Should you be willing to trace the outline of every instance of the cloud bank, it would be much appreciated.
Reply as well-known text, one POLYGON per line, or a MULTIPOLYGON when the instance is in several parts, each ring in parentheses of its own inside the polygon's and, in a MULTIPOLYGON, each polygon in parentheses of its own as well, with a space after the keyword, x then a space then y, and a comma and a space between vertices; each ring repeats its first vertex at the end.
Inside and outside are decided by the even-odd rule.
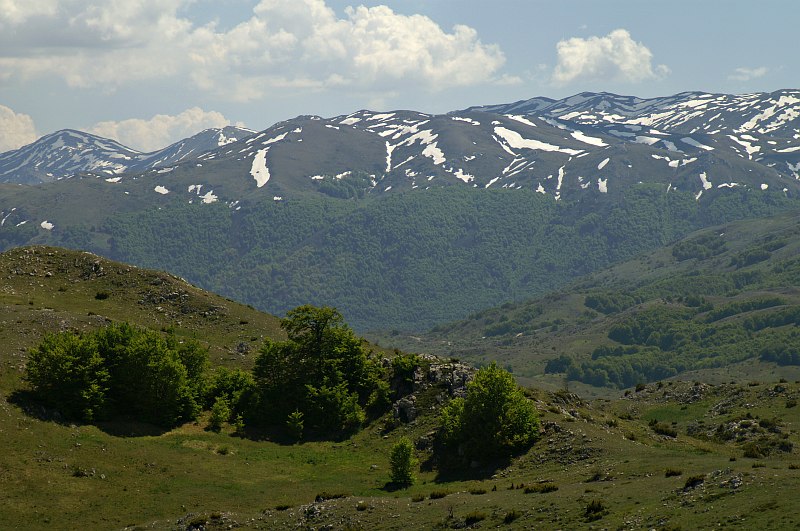
POLYGON ((374 91, 398 84, 434 91, 495 81, 496 73, 506 60, 498 46, 482 44, 475 30, 460 24, 446 31, 425 15, 402 15, 385 6, 348 8, 341 18, 322 0, 263 0, 256 5, 250 18, 222 32, 214 23, 200 26, 180 16, 181 9, 193 0, 0 0, 0 76, 23 78, 57 75, 74 87, 101 87, 110 89, 139 80, 173 78, 190 80, 194 88, 244 101, 262 98, 277 90, 336 88, 374 91))
POLYGON ((669 68, 665 65, 652 66, 653 53, 643 44, 634 40, 626 29, 617 29, 602 37, 593 36, 585 39, 577 37, 557 42, 557 64, 553 72, 552 81, 558 87, 581 81, 610 81, 636 83, 660 78, 669 74, 669 68))
POLYGON ((0 105, 0 153, 16 149, 35 141, 39 136, 36 130, 33 119, 29 115, 18 113, 7 107, 0 105))
POLYGON ((736 68, 733 73, 728 76, 729 80, 745 82, 762 77, 768 73, 768 67, 760 67, 754 68, 742 67, 736 68))
POLYGON ((145 152, 151 152, 162 148, 181 139, 191 136, 204 129, 223 127, 230 124, 229 120, 219 112, 213 111, 208 112, 194 106, 177 115, 171 115, 159 114, 149 119, 130 119, 119 121, 108 121, 100 122, 91 127, 88 132, 107 138, 111 138, 129 147, 145 152))

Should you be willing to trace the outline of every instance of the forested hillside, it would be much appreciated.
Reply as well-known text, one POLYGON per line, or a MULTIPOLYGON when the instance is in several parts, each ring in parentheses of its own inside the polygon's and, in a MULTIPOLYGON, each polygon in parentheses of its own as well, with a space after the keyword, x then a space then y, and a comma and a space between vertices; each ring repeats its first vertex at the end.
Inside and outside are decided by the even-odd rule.
POLYGON ((202 286, 277 314, 304 303, 337 306, 357 330, 382 329, 422 330, 508 300, 519 300, 552 290, 590 272, 666 244, 695 229, 736 219, 773 214, 793 204, 780 193, 752 193, 738 190, 724 191, 700 205, 690 193, 664 193, 660 186, 631 188, 615 203, 589 199, 573 203, 559 202, 532 191, 479 190, 450 188, 407 193, 383 198, 345 201, 328 198, 306 198, 300 201, 246 203, 237 211, 213 205, 185 205, 113 216, 91 238, 62 242, 143 266, 164 268, 202 286))
POLYGON ((702 379, 717 378, 724 374, 740 379, 752 378, 760 372, 778 371, 791 378, 800 366, 798 325, 800 321, 800 232, 797 212, 773 218, 736 222, 699 232, 671 245, 597 273, 543 297, 477 312, 465 320, 436 328, 422 337, 410 338, 398 335, 383 339, 408 349, 445 352, 479 363, 497 359, 520 374, 543 383, 562 385, 564 380, 581 382, 594 386, 626 387, 704 370, 702 379))

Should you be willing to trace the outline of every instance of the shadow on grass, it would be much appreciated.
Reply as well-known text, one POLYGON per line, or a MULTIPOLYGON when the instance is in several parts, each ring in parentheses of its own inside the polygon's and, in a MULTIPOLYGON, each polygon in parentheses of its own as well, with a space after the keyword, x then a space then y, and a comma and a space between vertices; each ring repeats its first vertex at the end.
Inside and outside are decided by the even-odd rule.
POLYGON ((51 422, 64 426, 84 426, 91 425, 110 435, 118 437, 136 437, 161 435, 171 430, 153 424, 137 421, 133 419, 122 417, 111 420, 100 421, 89 423, 65 417, 57 410, 38 400, 33 392, 29 390, 17 390, 8 395, 8 402, 15 405, 25 414, 31 417, 44 422, 51 422))
POLYGON ((413 484, 407 483, 398 483, 389 481, 385 483, 381 490, 388 492, 395 492, 407 489, 413 484))
POLYGON ((477 480, 485 480, 490 478, 500 470, 507 468, 511 464, 512 456, 505 458, 497 458, 484 462, 475 462, 469 463, 459 459, 446 460, 435 454, 421 464, 421 469, 431 471, 436 470, 437 474, 433 481, 436 483, 442 483, 477 480))

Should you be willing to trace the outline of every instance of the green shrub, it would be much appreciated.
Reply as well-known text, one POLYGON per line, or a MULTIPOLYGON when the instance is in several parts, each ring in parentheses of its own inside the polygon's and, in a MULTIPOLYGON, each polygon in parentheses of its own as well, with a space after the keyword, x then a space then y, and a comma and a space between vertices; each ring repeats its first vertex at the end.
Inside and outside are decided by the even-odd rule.
POLYGON ((414 469, 416 466, 416 460, 413 453, 413 445, 409 439, 403 437, 392 447, 390 455, 390 473, 391 481, 398 485, 411 485, 414 481, 414 469))
POLYGON ((703 484, 705 480, 705 475, 694 475, 686 479, 684 486, 684 492, 695 488, 703 484))
POLYGON ((504 515, 503 521, 505 524, 509 524, 513 522, 522 516, 522 512, 515 510, 511 510, 504 515))
POLYGON ((279 342, 268 340, 258 355, 253 372, 256 397, 248 412, 248 420, 268 426, 284 423, 290 414, 296 411, 303 413, 304 430, 325 437, 335 436, 357 430, 366 419, 365 407, 378 403, 385 408, 389 402, 377 400, 375 393, 380 388, 383 371, 375 360, 369 358, 360 340, 343 321, 342 316, 334 308, 319 308, 307 305, 290 310, 280 324, 287 334, 288 340, 279 342))
POLYGON ((554 492, 558 490, 558 486, 552 483, 547 482, 545 483, 541 483, 534 485, 524 487, 524 494, 537 493, 545 493, 554 492))
POLYGON ((421 494, 417 493, 419 494, 415 494, 411 497, 411 501, 416 503, 421 502, 425 500, 425 496, 422 494, 421 494))
POLYGON ((453 399, 443 410, 440 419, 440 439, 448 455, 456 455, 455 450, 463 445, 465 458, 469 460, 483 460, 487 458, 503 457, 527 448, 535 441, 539 434, 539 419, 535 408, 516 384, 511 374, 492 363, 491 365, 480 369, 467 387, 466 397, 453 399))
POLYGON ((304 423, 303 418, 303 413, 297 410, 293 411, 295 412, 290 413, 287 419, 286 424, 287 431, 290 436, 296 440, 300 440, 302 438, 303 434, 304 423))
POLYGON ((604 503, 600 500, 596 499, 589 502, 586 507, 584 511, 584 516, 587 522, 595 521, 605 516, 609 512, 604 503))
POLYGON ((487 517, 486 513, 478 510, 473 510, 465 516, 465 525, 470 526, 483 520, 487 517))
POLYGON ((432 491, 429 496, 430 499, 440 499, 445 497, 449 494, 447 491, 441 490, 435 490, 437 491, 432 491))
POLYGON ((673 477, 682 475, 682 471, 677 469, 668 468, 665 472, 665 477, 673 477))
POLYGON ((743 455, 745 458, 758 459, 762 458, 766 455, 763 450, 759 444, 753 441, 750 441, 743 446, 743 455))
POLYGON ((211 414, 209 420, 209 429, 213 431, 219 432, 224 424, 228 421, 231 415, 231 410, 227 400, 222 397, 218 397, 215 402, 211 410, 211 414))
POLYGON ((166 427, 197 417, 206 394, 207 352, 194 341, 179 342, 174 336, 163 336, 156 331, 135 327, 125 323, 106 327, 84 335, 67 332, 48 336, 31 352, 27 366, 26 378, 39 398, 59 408, 66 416, 91 421, 116 413, 166 427))

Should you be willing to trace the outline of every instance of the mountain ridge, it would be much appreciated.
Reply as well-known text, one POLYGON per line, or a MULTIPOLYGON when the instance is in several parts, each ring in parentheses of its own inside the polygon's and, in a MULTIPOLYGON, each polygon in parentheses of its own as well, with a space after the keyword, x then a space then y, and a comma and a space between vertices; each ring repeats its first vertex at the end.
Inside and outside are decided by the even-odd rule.
POLYGON ((201 154, 254 132, 237 126, 228 126, 221 128, 209 128, 157 151, 144 153, 128 147, 114 140, 72 129, 64 129, 44 136, 32 143, 15 150, 0 153, 0 182, 11 182, 23 184, 33 184, 56 181, 86 172, 108 177, 127 172, 142 172, 152 169, 164 168, 170 165, 197 158, 201 154))

